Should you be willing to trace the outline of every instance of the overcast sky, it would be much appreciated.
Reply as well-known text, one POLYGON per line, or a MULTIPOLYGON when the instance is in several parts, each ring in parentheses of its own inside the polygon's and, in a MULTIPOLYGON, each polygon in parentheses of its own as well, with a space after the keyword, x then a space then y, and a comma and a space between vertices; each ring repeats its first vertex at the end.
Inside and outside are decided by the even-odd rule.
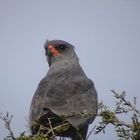
MULTIPOLYGON (((4 113, 8 111, 15 116, 12 121, 12 129, 16 135, 28 129, 27 127, 28 123, 28 114, 31 100, 39 82, 48 70, 48 66, 46 62, 44 50, 44 44, 46 39, 59 39, 67 41, 74 45, 81 64, 88 77, 94 81, 96 88, 98 92, 99 100, 103 100, 105 104, 112 107, 114 102, 113 97, 110 91, 113 89, 120 92, 125 90, 127 93, 127 97, 130 101, 136 95, 138 102, 140 99, 140 25, 140 0, 0 0, 0 112, 4 113)), ((104 135, 92 135, 89 140, 93 140, 93 138, 97 140, 103 139, 112 140, 117 140, 112 129, 108 128, 108 132, 104 135)), ((4 129, 3 121, 0 121, 0 139, 7 135, 7 130, 4 129)), ((97 124, 96 120, 91 127, 97 124)))

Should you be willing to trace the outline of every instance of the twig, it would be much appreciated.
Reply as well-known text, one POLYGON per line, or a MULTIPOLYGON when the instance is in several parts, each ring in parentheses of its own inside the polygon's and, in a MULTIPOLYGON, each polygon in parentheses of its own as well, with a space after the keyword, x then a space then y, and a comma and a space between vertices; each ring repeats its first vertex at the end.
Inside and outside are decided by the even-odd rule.
POLYGON ((13 139, 11 140, 15 140, 14 134, 13 133, 10 127, 10 125, 13 115, 9 116, 9 113, 7 111, 6 116, 2 116, 1 117, 2 113, 0 113, 0 119, 2 119, 4 121, 5 127, 9 132, 9 136, 13 139))
MULTIPOLYGON (((52 119, 48 118, 49 126, 50 126, 50 130, 48 132, 52 132, 52 135, 55 136, 51 122, 51 120, 52 119)), ((48 133, 48 134, 49 134, 50 133, 48 133)))
POLYGON ((86 140, 88 140, 88 139, 93 132, 96 127, 96 125, 95 125, 90 132, 87 137, 86 140))
POLYGON ((61 125, 59 125, 57 126, 48 131, 47 134, 51 133, 53 130, 53 133, 55 129, 56 130, 64 126, 70 125, 68 124, 70 123, 65 123, 61 125))

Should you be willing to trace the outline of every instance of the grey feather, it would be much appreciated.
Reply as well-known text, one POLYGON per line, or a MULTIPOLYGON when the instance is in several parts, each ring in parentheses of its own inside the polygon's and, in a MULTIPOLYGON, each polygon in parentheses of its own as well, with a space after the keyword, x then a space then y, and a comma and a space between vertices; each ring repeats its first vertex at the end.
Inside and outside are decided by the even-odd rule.
MULTIPOLYGON (((55 114, 61 117, 62 116, 66 116, 67 120, 74 127, 85 128, 83 127, 88 128, 88 126, 94 119, 96 115, 97 111, 97 106, 98 102, 97 97, 97 93, 93 82, 89 79, 87 77, 81 67, 77 56, 74 51, 74 47, 68 43, 62 41, 58 41, 54 40, 56 41, 47 42, 47 46, 49 43, 53 44, 53 43, 58 45, 60 42, 68 46, 67 52, 64 52, 64 55, 59 58, 55 58, 53 59, 49 70, 46 76, 41 80, 33 98, 32 101, 30 109, 30 124, 31 128, 34 124, 34 121, 38 120, 39 118, 45 114, 47 114, 48 109, 55 114), (82 117, 82 113, 83 115, 85 117, 82 117), (70 54, 67 53, 69 52, 70 54)), ((83 131, 87 132, 87 128, 83 131)))

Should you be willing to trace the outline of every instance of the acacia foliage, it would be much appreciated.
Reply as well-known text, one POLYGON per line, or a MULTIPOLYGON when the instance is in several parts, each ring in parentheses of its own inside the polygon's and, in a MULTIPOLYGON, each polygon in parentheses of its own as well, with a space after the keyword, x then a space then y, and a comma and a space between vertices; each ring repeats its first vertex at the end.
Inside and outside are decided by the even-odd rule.
MULTIPOLYGON (((137 102, 135 96, 134 98, 131 102, 126 99, 126 92, 118 93, 113 90, 111 91, 114 95, 115 99, 115 106, 112 110, 108 107, 101 101, 98 106, 98 113, 96 114, 100 119, 100 120, 97 125, 95 125, 87 137, 86 140, 88 140, 91 135, 102 133, 105 133, 106 129, 106 128, 108 125, 112 125, 114 126, 117 137, 116 139, 123 140, 140 140, 140 111, 137 109, 136 104, 137 102), (131 121, 129 122, 122 121, 120 118, 121 115, 129 117, 131 121)), ((68 122, 63 122, 67 124, 62 124, 56 128, 52 128, 51 125, 51 121, 50 124, 49 132, 54 135, 46 135, 39 133, 33 136, 31 135, 27 135, 25 131, 24 132, 20 134, 20 136, 16 138, 14 135, 14 133, 11 128, 10 125, 13 115, 11 115, 7 112, 4 116, 1 112, 0 114, 0 118, 4 123, 5 128, 8 130, 8 134, 9 135, 5 136, 4 140, 55 140, 56 138, 54 131, 65 131, 68 127, 68 122)), ((66 138, 57 137, 57 140, 65 140, 66 138)), ((78 134, 78 129, 75 129, 77 132, 78 134)), ((83 115, 86 117, 87 114, 83 115)))

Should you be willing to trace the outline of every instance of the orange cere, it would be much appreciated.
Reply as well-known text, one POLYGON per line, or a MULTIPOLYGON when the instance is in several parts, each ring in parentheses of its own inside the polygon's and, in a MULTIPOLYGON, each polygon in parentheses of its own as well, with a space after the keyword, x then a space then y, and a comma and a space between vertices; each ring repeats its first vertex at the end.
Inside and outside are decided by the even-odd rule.
POLYGON ((48 48, 50 52, 51 52, 53 56, 59 56, 60 54, 60 53, 54 46, 50 45, 49 44, 48 48))

